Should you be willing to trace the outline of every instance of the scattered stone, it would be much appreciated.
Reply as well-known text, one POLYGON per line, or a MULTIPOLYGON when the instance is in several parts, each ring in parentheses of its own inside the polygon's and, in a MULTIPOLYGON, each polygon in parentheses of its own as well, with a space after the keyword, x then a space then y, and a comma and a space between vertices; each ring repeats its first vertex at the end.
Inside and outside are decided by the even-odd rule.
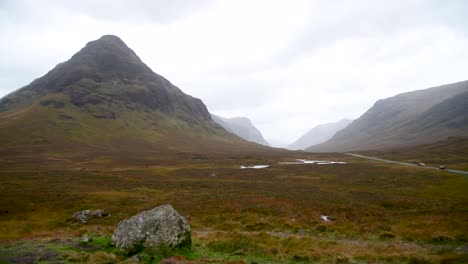
POLYGON ((90 214, 90 210, 82 210, 84 211, 79 211, 74 213, 72 216, 73 219, 75 219, 75 221, 83 223, 87 223, 90 214))
POLYGON ((214 173, 209 174, 210 177, 214 177, 218 176, 214 173))
POLYGON ((87 223, 90 217, 101 218, 106 216, 110 216, 110 214, 106 213, 104 210, 100 209, 94 211, 86 210, 75 212, 72 216, 72 217, 76 222, 87 223))
POLYGON ((158 248, 162 246, 176 247, 185 245, 190 246, 191 242, 191 228, 186 219, 176 212, 171 205, 162 205, 150 210, 142 212, 126 220, 121 221, 117 226, 112 236, 112 243, 118 248, 128 253, 136 252, 144 247, 151 248, 158 248))
POLYGON ((326 221, 330 221, 329 217, 325 215, 320 215, 320 217, 323 221, 328 222, 326 221))
POLYGON ((97 217, 104 217, 106 213, 105 212, 104 210, 100 209, 98 209, 91 213, 92 216, 97 217))
POLYGON ((88 243, 89 241, 89 236, 86 234, 84 234, 81 238, 80 242, 84 243, 88 243))

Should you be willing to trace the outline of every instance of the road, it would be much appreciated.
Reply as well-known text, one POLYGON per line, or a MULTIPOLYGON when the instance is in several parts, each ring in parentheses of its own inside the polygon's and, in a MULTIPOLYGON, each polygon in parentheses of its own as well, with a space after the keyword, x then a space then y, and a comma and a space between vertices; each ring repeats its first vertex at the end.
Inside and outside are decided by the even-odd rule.
MULTIPOLYGON (((426 166, 419 166, 413 163, 400 162, 396 161, 389 160, 373 157, 366 156, 352 153, 345 153, 348 155, 363 158, 379 161, 383 162, 392 163, 396 164, 409 166, 427 169, 439 170, 440 169, 436 167, 426 166)), ((459 174, 468 175, 468 171, 455 170, 451 169, 446 169, 446 171, 459 174)))

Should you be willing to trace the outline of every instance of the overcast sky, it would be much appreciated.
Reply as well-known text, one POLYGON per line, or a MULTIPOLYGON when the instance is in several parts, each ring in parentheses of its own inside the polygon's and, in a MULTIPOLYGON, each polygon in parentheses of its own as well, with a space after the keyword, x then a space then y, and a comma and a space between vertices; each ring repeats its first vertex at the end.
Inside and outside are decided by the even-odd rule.
POLYGON ((468 0, 419 0, 317 1, 273 0, 257 1, 150 0, 146 1, 102 0, 72 1, 0 0, 0 96, 4 96, 45 74, 57 64, 67 60, 88 42, 106 34, 118 35, 150 67, 189 94, 203 100, 211 112, 225 117, 248 116, 273 146, 282 146, 290 143, 316 125, 345 118, 359 118, 376 100, 407 91, 427 88, 468 79, 468 0))

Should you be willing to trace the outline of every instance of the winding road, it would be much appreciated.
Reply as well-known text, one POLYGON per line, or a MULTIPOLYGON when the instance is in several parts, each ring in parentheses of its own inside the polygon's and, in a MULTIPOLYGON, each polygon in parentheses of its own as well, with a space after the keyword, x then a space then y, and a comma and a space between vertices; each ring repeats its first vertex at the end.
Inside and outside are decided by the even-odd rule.
MULTIPOLYGON (((396 164, 409 166, 422 168, 427 169, 439 170, 440 169, 436 167, 426 166, 418 166, 417 164, 402 162, 395 161, 389 160, 373 157, 367 156, 351 153, 344 153, 351 156, 379 161, 383 162, 392 163, 396 164)), ((453 173, 455 173, 459 174, 468 175, 468 171, 457 170, 449 169, 444 170, 453 173)))

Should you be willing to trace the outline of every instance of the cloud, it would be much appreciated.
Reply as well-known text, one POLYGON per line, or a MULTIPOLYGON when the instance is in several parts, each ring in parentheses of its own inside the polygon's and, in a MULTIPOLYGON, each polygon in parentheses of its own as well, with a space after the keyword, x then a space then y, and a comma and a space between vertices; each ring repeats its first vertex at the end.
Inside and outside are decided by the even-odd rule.
POLYGON ((247 0, 231 1, 139 1, 135 3, 121 0, 85 1, 56 1, 8 0, 0 2, 0 97, 43 75, 57 64, 67 60, 88 42, 106 34, 118 35, 156 72, 164 76, 188 94, 201 98, 212 112, 226 117, 248 116, 269 141, 281 146, 290 143, 316 125, 346 118, 358 118, 377 100, 404 92, 464 80, 468 63, 468 17, 465 12, 468 8, 467 1, 441 1, 435 0, 387 1, 319 1, 296 0, 286 1, 247 0))

